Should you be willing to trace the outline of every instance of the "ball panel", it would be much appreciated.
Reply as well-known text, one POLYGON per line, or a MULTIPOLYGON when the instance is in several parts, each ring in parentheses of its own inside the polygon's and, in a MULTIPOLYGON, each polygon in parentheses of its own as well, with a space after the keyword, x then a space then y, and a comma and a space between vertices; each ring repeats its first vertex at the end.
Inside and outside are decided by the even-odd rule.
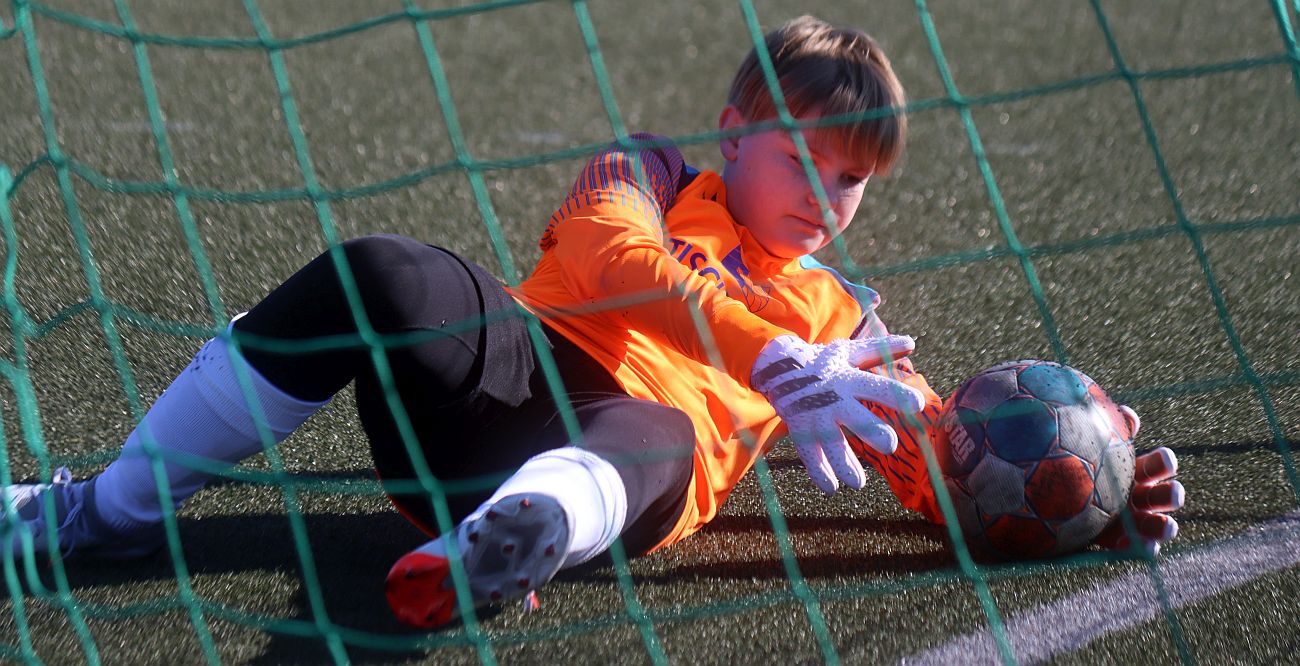
POLYGON ((989 415, 985 428, 990 445, 999 456, 1007 460, 1017 462, 1031 462, 1039 460, 1046 456, 1057 438, 1058 428, 1054 413, 1047 404, 1027 396, 1020 395, 1011 398, 996 406, 989 415))
POLYGON ((990 545, 1002 554, 1027 557, 1043 557, 1052 552, 1056 545, 1056 537, 1043 521, 1037 519, 1011 515, 1005 515, 992 522, 984 532, 990 545))
POLYGON ((1105 416, 1106 422, 1121 439, 1132 440, 1134 434, 1130 430, 1128 422, 1121 413, 1118 407, 1100 387, 1093 385, 1089 389, 1095 403, 1105 416))
POLYGON ((959 526, 966 537, 981 533, 983 528, 974 500, 960 485, 953 481, 945 479, 944 483, 953 503, 959 526))
POLYGON ((1102 463, 1096 474, 1097 504, 1102 510, 1114 514, 1126 505, 1134 482, 1135 464, 1135 454, 1132 446, 1127 441, 1115 439, 1107 448, 1103 456, 1102 463))
POLYGON ((985 414, 1006 400, 1020 392, 1016 369, 1009 369, 999 371, 985 371, 971 378, 958 390, 957 401, 959 406, 985 414))
POLYGON ((1061 407, 1056 410, 1058 422, 1059 446, 1096 466, 1100 464, 1102 455, 1106 447, 1113 437, 1113 433, 1105 422, 1102 412, 1091 403, 1086 403, 1061 407))
POLYGON ((1024 368, 1033 365, 1048 362, 1036 359, 1020 359, 1001 362, 983 370, 980 374, 997 372, 1008 369, 1012 369, 1018 373, 1024 368))
POLYGON ((1079 376, 1066 367, 1054 363, 1042 362, 1026 368, 1020 373, 1019 380, 1022 388, 1036 398, 1062 405, 1072 405, 1085 401, 1089 391, 1079 376))
POLYGON ((1113 517, 1096 506, 1090 504, 1081 512, 1069 520, 1061 524, 1057 529, 1057 544, 1053 554, 1064 554, 1080 549, 1089 544, 1109 523, 1113 517))
POLYGON ((1045 460, 1038 464, 1025 486, 1026 500, 1040 518, 1051 520, 1066 520, 1075 516, 1087 506, 1094 490, 1091 472, 1085 463, 1075 456, 1064 456, 1045 460))
POLYGON ((985 455, 976 466, 968 478, 968 487, 972 490, 975 501, 980 511, 986 514, 995 515, 1017 511, 1024 507, 1025 497, 1024 471, 1019 467, 992 455, 985 455))
POLYGON ((984 437, 984 430, 976 413, 960 407, 951 406, 942 413, 935 450, 942 471, 950 476, 961 478, 968 474, 979 461, 983 449, 984 437))

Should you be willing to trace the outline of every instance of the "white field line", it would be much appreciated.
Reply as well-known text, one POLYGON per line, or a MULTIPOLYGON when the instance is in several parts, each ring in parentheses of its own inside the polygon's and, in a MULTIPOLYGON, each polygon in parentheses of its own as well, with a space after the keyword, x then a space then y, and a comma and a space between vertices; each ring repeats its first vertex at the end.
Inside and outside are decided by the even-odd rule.
MULTIPOLYGON (((1161 608, 1149 571, 1137 572, 1010 617, 1005 627, 1015 656, 1020 663, 1038 663, 1077 650, 1110 633, 1128 629, 1161 616, 1161 608)), ((1159 561, 1158 567, 1174 609, 1188 605, 1300 563, 1300 510, 1249 529, 1232 538, 1159 561)), ((1001 659, 991 632, 984 629, 954 639, 932 649, 903 659, 902 664, 999 663, 1001 659)))

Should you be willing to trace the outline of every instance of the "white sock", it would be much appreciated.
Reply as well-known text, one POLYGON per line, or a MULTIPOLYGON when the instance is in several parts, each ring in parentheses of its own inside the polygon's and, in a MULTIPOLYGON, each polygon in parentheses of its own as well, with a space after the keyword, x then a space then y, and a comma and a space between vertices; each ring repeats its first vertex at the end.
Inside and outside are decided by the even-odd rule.
MULTIPOLYGON (((531 458, 503 483, 491 497, 465 519, 462 524, 477 520, 495 503, 506 496, 524 493, 535 493, 553 497, 565 511, 570 539, 568 548, 561 568, 567 568, 589 560, 607 549, 621 533, 626 520, 627 508, 626 490, 616 468, 600 456, 580 448, 569 446, 541 453, 531 458)), ((438 539, 425 546, 441 551, 438 539)), ((459 545, 464 549, 469 545, 462 539, 459 545)))
MULTIPOLYGON (((276 388, 240 357, 230 355, 227 341, 217 337, 208 341, 159 398, 128 437, 119 456, 95 481, 95 499, 101 518, 118 527, 161 522, 163 513, 150 459, 144 449, 145 437, 150 437, 157 450, 181 452, 231 466, 241 460, 264 450, 255 419, 235 370, 241 367, 261 406, 261 416, 277 444, 329 401, 304 402, 276 388)), ((201 488, 213 475, 176 462, 164 462, 174 508, 201 488)))

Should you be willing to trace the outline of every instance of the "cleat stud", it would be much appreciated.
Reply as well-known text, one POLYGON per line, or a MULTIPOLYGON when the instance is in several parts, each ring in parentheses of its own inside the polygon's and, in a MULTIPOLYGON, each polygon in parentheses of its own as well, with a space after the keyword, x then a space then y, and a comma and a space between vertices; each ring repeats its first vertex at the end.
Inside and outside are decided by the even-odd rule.
POLYGON ((473 543, 477 543, 479 539, 479 534, 476 532, 470 532, 467 538, 469 542, 473 543))
POLYGON ((485 517, 488 520, 496 520, 498 516, 494 511, 490 510, 486 512, 485 517))
POLYGON ((512 553, 515 549, 515 544, 511 543, 507 543, 502 546, 502 552, 506 554, 512 553))
POLYGON ((499 601, 502 597, 502 593, 498 590, 493 590, 490 594, 491 600, 495 601, 499 601))
POLYGON ((528 578, 521 578, 517 580, 517 584, 519 588, 524 589, 528 588, 530 582, 528 578))
POLYGON ((530 508, 532 504, 531 500, 528 498, 522 498, 519 505, 523 508, 530 508))
POLYGON ((552 544, 547 546, 543 554, 548 557, 554 556, 556 552, 556 548, 554 544, 552 544))

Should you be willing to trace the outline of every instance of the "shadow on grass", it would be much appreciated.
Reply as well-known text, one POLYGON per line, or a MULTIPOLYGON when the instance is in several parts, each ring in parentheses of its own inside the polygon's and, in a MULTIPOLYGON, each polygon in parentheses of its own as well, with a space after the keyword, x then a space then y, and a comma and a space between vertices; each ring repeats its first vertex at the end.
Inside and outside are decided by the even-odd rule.
MULTIPOLYGON (((332 625, 405 644, 424 633, 404 628, 393 618, 383 594, 383 580, 392 563, 428 538, 394 511, 360 514, 307 513, 302 516, 320 588, 320 598, 332 625)), ((918 574, 957 566, 945 527, 916 520, 797 514, 785 517, 803 576, 811 582, 853 578, 918 574)), ((194 577, 274 572, 295 581, 296 592, 284 593, 288 607, 266 620, 293 620, 301 626, 314 623, 312 605, 288 520, 283 514, 265 514, 179 519, 186 568, 194 577)), ((774 581, 787 579, 767 515, 721 515, 700 536, 680 546, 685 555, 670 562, 634 566, 637 585, 673 586, 691 582, 774 581)), ((124 586, 139 582, 173 580, 176 574, 165 552, 142 560, 119 562, 74 561, 66 568, 73 595, 82 588, 124 586)), ((252 664, 324 664, 334 660, 322 638, 266 629, 270 642, 252 664)), ((364 664, 428 658, 427 650, 389 650, 347 644, 347 659, 364 664)), ((617 584, 608 556, 560 573, 557 580, 617 584)), ((258 589, 222 594, 218 600, 237 608, 260 608, 258 589)), ((41 577, 48 587, 54 582, 47 567, 41 577)), ((494 610, 480 611, 480 620, 491 618, 494 610)), ((459 623, 443 631, 459 633, 459 623)))
MULTIPOLYGON (((357 515, 303 514, 303 518, 325 610, 332 625, 380 636, 390 635, 402 642, 423 633, 407 629, 394 619, 383 594, 383 582, 389 568, 398 558, 428 538, 395 512, 357 515)), ((291 620, 311 625, 315 618, 288 519, 282 515, 266 514, 177 520, 187 568, 191 576, 217 576, 225 574, 246 574, 261 571, 284 573, 299 582, 289 604, 293 611, 264 619, 269 622, 291 620)), ((73 560, 66 563, 67 582, 74 596, 83 588, 122 586, 175 578, 174 567, 165 551, 139 560, 113 561, 73 560)), ((250 663, 329 663, 334 661, 322 638, 266 629, 270 641, 262 655, 250 663)), ((347 657, 354 662, 384 662, 427 656, 425 650, 384 650, 346 644, 347 657)), ((218 601, 240 609, 261 607, 256 588, 224 595, 218 601)), ((38 568, 43 584, 52 590, 55 579, 48 565, 38 568)))
MULTIPOLYGON (((392 616, 382 592, 386 571, 399 557, 425 541, 425 536, 395 512, 353 515, 303 514, 324 607, 332 624, 379 637, 390 636, 401 642, 423 634, 403 627, 392 616)), ((300 559, 285 515, 263 514, 178 520, 186 567, 193 577, 266 571, 283 573, 302 582, 300 559)), ((693 580, 744 580, 785 578, 786 574, 773 545, 755 559, 753 551, 725 553, 704 562, 677 565, 661 572, 637 572, 637 584, 670 585, 693 580)), ((807 579, 859 576, 863 573, 917 572, 952 566, 952 553, 948 549, 926 553, 904 554, 866 554, 850 557, 837 553, 801 556, 798 563, 807 579)), ((942 528, 914 521, 804 516, 788 516, 787 521, 796 542, 813 533, 833 533, 838 538, 858 540, 900 535, 943 540, 942 528)), ((164 552, 141 560, 111 562, 69 561, 66 570, 73 596, 82 588, 124 586, 142 582, 175 579, 174 568, 164 552)), ((325 664, 334 660, 321 637, 267 630, 270 642, 253 664, 325 664)), ((771 526, 766 517, 721 516, 707 529, 727 541, 763 541, 771 545, 771 526)), ((387 662, 429 657, 425 650, 385 650, 349 644, 345 648, 351 662, 387 662)), ((559 579, 615 582, 608 558, 598 559, 562 573, 559 579)), ((311 600, 303 582, 288 602, 293 610, 267 620, 293 620, 310 625, 314 620, 311 600)), ((220 600, 240 608, 239 596, 248 600, 260 594, 254 588, 220 600)), ((41 577, 46 587, 53 587, 53 577, 48 567, 41 567, 41 577)), ((494 612, 485 608, 479 619, 489 619, 494 612)), ((259 607, 251 599, 243 607, 259 607)), ((459 631, 459 623, 443 631, 459 631)))
MULTIPOLYGON (((814 516, 786 516, 786 522, 794 542, 800 571, 807 580, 899 573, 917 573, 956 566, 956 560, 944 527, 913 520, 902 521, 861 518, 814 516), (902 538, 913 542, 918 538, 943 544, 942 549, 918 552, 867 552, 868 548, 859 546, 839 547, 846 543, 864 543, 897 544, 902 538), (807 543, 815 535, 826 535, 826 541, 838 541, 835 552, 811 553, 807 543)), ((635 575, 637 584, 671 585, 694 580, 733 580, 746 581, 787 579, 788 575, 777 550, 770 520, 765 516, 734 516, 722 515, 704 528, 710 535, 739 546, 724 553, 706 553, 701 561, 680 564, 659 572, 638 571, 635 575)), ((580 567, 560 573, 558 580, 615 580, 608 556, 602 556, 580 567)))

